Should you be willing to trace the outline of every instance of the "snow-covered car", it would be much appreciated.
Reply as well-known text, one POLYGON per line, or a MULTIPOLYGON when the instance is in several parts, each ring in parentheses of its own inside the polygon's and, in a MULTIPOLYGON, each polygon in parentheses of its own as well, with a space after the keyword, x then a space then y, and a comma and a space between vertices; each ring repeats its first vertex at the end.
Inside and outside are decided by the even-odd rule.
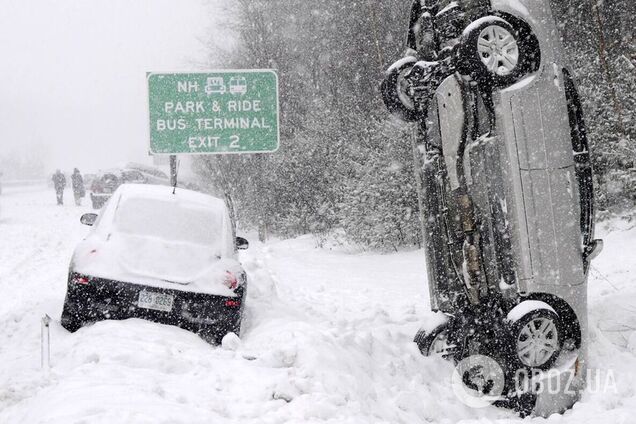
MULTIPOLYGON (((410 122, 417 121, 418 131, 414 141, 418 161, 417 170, 432 310, 444 313, 448 319, 437 328, 420 331, 415 340, 423 354, 440 353, 457 361, 479 353, 493 358, 500 364, 507 381, 501 396, 523 410, 547 415, 572 405, 585 379, 587 318, 587 275, 591 261, 600 250, 601 242, 594 239, 593 191, 590 152, 579 98, 548 1, 509 0, 413 1, 406 56, 390 67, 381 86, 386 107, 397 117, 410 122), (511 385, 519 370, 544 372, 557 368, 572 372, 576 384, 569 393, 560 392, 561 397, 523 393, 523 403, 511 385)), ((567 374, 559 386, 564 390, 567 374)))
POLYGON ((115 169, 101 172, 92 180, 90 188, 91 191, 90 196, 93 209, 101 209, 119 186, 126 183, 137 184, 144 184, 149 182, 147 177, 142 173, 135 169, 115 169))
POLYGON ((73 332, 86 324, 101 320, 139 318, 176 326, 195 332, 210 342, 217 343, 229 332, 239 334, 247 284, 247 276, 237 257, 237 249, 247 249, 248 241, 235 235, 226 205, 222 200, 211 196, 182 189, 173 190, 165 186, 125 184, 117 189, 99 216, 90 212, 82 216, 81 223, 94 226, 88 236, 76 247, 69 267, 67 291, 61 321, 65 328, 73 332))

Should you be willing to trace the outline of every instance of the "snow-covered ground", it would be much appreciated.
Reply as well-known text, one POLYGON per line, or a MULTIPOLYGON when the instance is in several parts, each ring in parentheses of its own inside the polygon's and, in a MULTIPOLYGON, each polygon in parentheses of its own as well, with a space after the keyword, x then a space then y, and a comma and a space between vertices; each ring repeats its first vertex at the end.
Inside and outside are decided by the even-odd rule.
MULTIPOLYGON (((59 320, 64 296, 68 263, 73 247, 88 232, 78 218, 88 207, 76 208, 67 190, 65 207, 56 207, 53 189, 34 187, 26 189, 7 188, 0 198, 0 424, 23 423, 280 423, 286 422, 393 423, 517 422, 518 417, 497 408, 471 409, 455 398, 450 385, 452 366, 439 358, 423 358, 411 341, 418 325, 435 318, 429 311, 423 252, 415 251, 384 255, 316 249, 310 237, 264 244, 255 243, 241 256, 250 278, 246 320, 241 342, 228 340, 224 347, 213 347, 184 330, 138 320, 99 323, 70 335, 55 322, 51 325, 51 370, 40 369, 40 318, 46 313, 59 320)), ((615 390, 586 392, 581 402, 563 416, 532 419, 536 422, 585 423, 633 423, 636 417, 636 225, 613 221, 598 230, 605 241, 605 250, 596 261, 590 279, 590 367, 615 376, 615 390)))

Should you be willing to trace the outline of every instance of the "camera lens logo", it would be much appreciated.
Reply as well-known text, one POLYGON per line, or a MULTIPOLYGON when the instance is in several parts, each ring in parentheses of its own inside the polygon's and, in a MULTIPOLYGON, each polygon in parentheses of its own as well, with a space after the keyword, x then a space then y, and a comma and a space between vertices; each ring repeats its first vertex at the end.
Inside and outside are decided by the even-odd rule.
POLYGON ((475 408, 482 408, 490 405, 501 398, 505 384, 505 377, 502 369, 498 362, 491 358, 483 355, 472 355, 460 361, 454 370, 451 381, 453 390, 456 396, 466 405, 475 408))

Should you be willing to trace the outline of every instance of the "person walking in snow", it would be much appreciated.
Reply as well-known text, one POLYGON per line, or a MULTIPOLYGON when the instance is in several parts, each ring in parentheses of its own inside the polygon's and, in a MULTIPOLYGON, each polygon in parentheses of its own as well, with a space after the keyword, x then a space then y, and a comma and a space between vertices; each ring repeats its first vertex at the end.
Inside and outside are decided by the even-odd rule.
POLYGON ((66 185, 66 178, 62 172, 58 168, 54 174, 53 173, 52 179, 56 193, 57 199, 57 205, 63 205, 63 192, 66 185))
POLYGON ((72 183, 72 187, 76 206, 81 206, 81 200, 85 195, 85 190, 83 178, 78 168, 74 168, 74 171, 71 177, 72 183))

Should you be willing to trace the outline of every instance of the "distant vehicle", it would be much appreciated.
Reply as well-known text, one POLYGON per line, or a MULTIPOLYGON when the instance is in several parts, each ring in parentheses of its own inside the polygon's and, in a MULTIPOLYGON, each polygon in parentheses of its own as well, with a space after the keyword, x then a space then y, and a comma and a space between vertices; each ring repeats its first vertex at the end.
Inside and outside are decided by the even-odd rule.
MULTIPOLYGON (((143 175, 147 184, 171 185, 170 178, 164 171, 152 166, 134 163, 128 163, 126 166, 127 169, 131 169, 139 171, 143 175)), ((202 191, 201 187, 191 179, 183 176, 179 176, 177 186, 180 187, 195 191, 202 191)))
POLYGON ((208 77, 206 82, 205 91, 207 95, 214 94, 225 94, 227 90, 224 81, 223 77, 208 77))
POLYGON ((83 178, 84 186, 86 187, 90 187, 96 176, 96 174, 90 173, 85 173, 84 175, 83 173, 83 178))
POLYGON ((229 90, 231 94, 239 94, 243 95, 247 93, 247 83, 245 78, 243 77, 232 77, 229 82, 230 88, 229 90))
POLYGON ((205 194, 179 189, 175 194, 166 186, 124 184, 117 189, 99 217, 91 212, 80 217, 83 224, 93 226, 92 232, 76 247, 69 269, 67 292, 61 319, 62 325, 72 333, 88 323, 109 319, 118 320, 138 318, 180 327, 196 333, 209 342, 219 343, 229 331, 239 335, 247 284, 246 273, 237 258, 237 250, 248 248, 248 241, 235 235, 226 205, 222 200, 205 194))
POLYGON ((109 171, 101 172, 93 179, 91 185, 91 191, 90 195, 93 209, 100 209, 108 200, 120 185, 126 183, 131 183, 144 184, 148 183, 148 178, 143 175, 140 171, 128 169, 117 169, 109 171))
POLYGON ((146 179, 147 183, 151 184, 170 185, 170 177, 163 171, 155 167, 147 165, 135 163, 126 163, 126 169, 135 170, 140 172, 146 179))

